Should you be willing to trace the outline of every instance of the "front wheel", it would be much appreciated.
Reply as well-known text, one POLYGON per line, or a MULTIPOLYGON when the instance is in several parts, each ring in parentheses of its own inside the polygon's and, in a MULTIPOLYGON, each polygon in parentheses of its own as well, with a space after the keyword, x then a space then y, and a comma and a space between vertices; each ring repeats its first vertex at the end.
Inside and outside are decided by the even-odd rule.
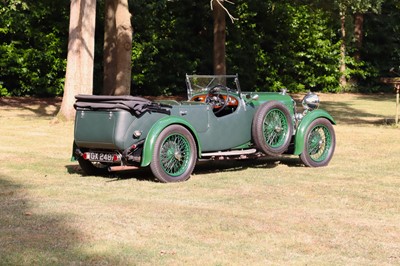
POLYGON ((283 103, 276 101, 270 101, 260 106, 254 116, 252 127, 252 138, 257 148, 266 154, 272 156, 276 156, 282 154, 288 149, 293 132, 293 125, 290 113, 287 107, 283 103))
POLYGON ((301 161, 307 166, 312 167, 319 167, 328 165, 334 153, 336 142, 335 133, 331 122, 324 118, 318 118, 312 122, 309 126, 306 131, 304 142, 304 150, 300 157, 301 161))
POLYGON ((188 180, 195 166, 197 158, 197 149, 195 141, 192 135, 185 127, 178 125, 171 125, 164 129, 160 134, 155 142, 152 160, 150 167, 154 175, 159 181, 167 183, 168 182, 179 182, 188 180))

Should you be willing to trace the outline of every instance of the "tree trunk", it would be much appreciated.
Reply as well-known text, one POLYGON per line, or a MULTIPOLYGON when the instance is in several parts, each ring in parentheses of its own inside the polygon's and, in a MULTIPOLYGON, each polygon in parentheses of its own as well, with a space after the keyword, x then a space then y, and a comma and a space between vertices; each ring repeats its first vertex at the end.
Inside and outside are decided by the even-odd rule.
POLYGON ((129 12, 128 0, 105 0, 105 27, 103 65, 104 65, 103 94, 110 95, 130 95, 131 77, 131 65, 132 43, 132 36, 131 15, 129 12))
POLYGON ((363 44, 363 30, 364 18, 364 14, 360 13, 361 12, 356 12, 354 15, 354 30, 355 44, 356 50, 354 55, 354 59, 357 61, 360 61, 361 59, 361 51, 363 44))
POLYGON ((131 15, 129 11, 128 0, 119 0, 116 10, 116 18, 117 40, 117 63, 116 86, 115 95, 130 95, 131 77, 131 67, 132 45, 132 36, 131 15))
POLYGON ((341 26, 341 35, 340 56, 340 67, 339 69, 340 73, 339 84, 343 90, 347 85, 347 81, 345 73, 346 71, 346 64, 345 60, 346 54, 346 30, 345 28, 346 16, 345 12, 342 11, 340 14, 341 26))
POLYGON ((64 92, 61 108, 57 116, 58 119, 65 120, 73 120, 75 115, 75 110, 73 106, 75 101, 74 96, 78 94, 92 94, 93 90, 93 77, 94 55, 94 38, 95 26, 96 0, 71 0, 70 13, 69 38, 68 46, 67 65, 64 92))
POLYGON ((103 89, 102 94, 107 95, 114 95, 116 86, 115 82, 116 78, 116 41, 117 37, 116 22, 116 17, 115 19, 117 1, 113 0, 105 0, 105 6, 104 33, 104 37, 103 60, 103 68, 104 66, 103 75, 103 89))
POLYGON ((213 61, 214 69, 214 75, 226 75, 226 61, 225 54, 226 46, 225 48, 226 36, 226 25, 225 12, 224 10, 217 1, 223 4, 224 0, 213 0, 213 8, 214 30, 213 29, 214 39, 213 55, 214 63, 213 61))

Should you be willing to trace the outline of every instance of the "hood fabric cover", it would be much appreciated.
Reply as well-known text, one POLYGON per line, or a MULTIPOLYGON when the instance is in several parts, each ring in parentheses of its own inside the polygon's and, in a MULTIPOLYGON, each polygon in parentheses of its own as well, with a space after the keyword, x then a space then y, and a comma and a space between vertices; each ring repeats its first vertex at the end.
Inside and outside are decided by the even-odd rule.
POLYGON ((127 96, 109 96, 87 95, 75 95, 76 101, 73 107, 77 110, 85 109, 94 110, 105 110, 120 109, 128 111, 139 117, 146 112, 157 112, 161 113, 170 114, 170 110, 171 106, 163 104, 157 103, 151 101, 141 97, 127 96))

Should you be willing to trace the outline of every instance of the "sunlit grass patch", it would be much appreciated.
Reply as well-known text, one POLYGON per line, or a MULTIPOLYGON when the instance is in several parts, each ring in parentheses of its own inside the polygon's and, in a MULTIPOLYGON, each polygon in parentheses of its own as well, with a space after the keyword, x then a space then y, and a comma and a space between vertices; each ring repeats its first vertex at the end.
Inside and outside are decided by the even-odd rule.
POLYGON ((32 113, 32 108, 0 107, 0 265, 100 265, 262 265, 303 264, 324 265, 340 264, 353 265, 395 265, 400 263, 400 167, 400 129, 377 121, 392 114, 384 106, 389 106, 390 97, 384 99, 354 95, 322 95, 322 100, 329 96, 320 106, 332 112, 338 123, 336 127, 337 145, 334 157, 326 168, 305 168, 296 155, 245 161, 226 161, 198 164, 191 178, 186 182, 175 184, 163 184, 155 182, 149 169, 112 174, 108 176, 84 176, 77 163, 70 161, 72 145, 73 123, 50 124, 51 116, 32 113))

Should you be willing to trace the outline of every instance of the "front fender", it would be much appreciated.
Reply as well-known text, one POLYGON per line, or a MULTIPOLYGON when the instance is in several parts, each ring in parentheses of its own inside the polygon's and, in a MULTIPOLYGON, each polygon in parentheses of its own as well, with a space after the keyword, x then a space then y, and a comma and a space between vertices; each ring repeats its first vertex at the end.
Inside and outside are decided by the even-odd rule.
POLYGON ((201 155, 201 148, 198 136, 196 131, 193 127, 189 122, 179 117, 173 116, 166 116, 155 123, 151 128, 145 140, 143 149, 142 156, 141 166, 144 167, 149 165, 152 159, 152 156, 154 149, 155 142, 160 133, 168 126, 174 124, 178 124, 183 126, 187 128, 193 135, 197 145, 198 157, 201 155))
POLYGON ((312 121, 313 121, 318 118, 324 118, 328 119, 331 123, 335 125, 336 123, 332 116, 326 111, 322 109, 318 109, 307 113, 303 118, 297 128, 296 131, 294 145, 295 143, 295 148, 294 153, 295 155, 299 155, 303 152, 304 148, 304 140, 307 128, 308 128, 312 121))

